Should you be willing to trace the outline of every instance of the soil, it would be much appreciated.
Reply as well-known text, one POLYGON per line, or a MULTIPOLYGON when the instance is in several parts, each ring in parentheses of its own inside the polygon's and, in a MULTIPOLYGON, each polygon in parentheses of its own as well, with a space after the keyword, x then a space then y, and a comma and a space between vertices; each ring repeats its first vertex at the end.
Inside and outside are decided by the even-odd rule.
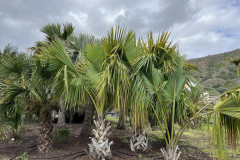
MULTIPOLYGON (((82 124, 68 124, 67 127, 71 130, 71 135, 69 139, 63 142, 54 142, 54 150, 49 153, 38 153, 37 148, 38 130, 35 123, 27 126, 26 133, 19 139, 17 143, 12 143, 8 141, 0 141, 0 159, 3 159, 3 157, 7 157, 11 160, 17 159, 25 153, 27 158, 30 160, 84 160, 88 159, 87 153, 88 149, 88 145, 90 142, 90 138, 83 138, 79 137, 80 132, 81 130, 82 124)), ((112 130, 112 134, 110 138, 114 143, 112 147, 113 160, 136 160, 140 159, 149 160, 159 160, 163 159, 161 155, 160 148, 164 147, 164 143, 160 141, 155 141, 151 142, 151 148, 148 152, 144 153, 135 153, 130 151, 128 141, 130 138, 130 130, 118 130, 113 127, 112 130)), ((197 148, 193 146, 180 145, 180 148, 185 151, 181 155, 180 159, 185 160, 208 160, 212 159, 208 155, 197 148)))

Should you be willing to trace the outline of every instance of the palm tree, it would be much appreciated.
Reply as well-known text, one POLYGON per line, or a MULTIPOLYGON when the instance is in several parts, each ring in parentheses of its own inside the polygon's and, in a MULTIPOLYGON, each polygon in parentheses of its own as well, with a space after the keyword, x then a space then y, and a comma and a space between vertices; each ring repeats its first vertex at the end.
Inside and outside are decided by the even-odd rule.
MULTIPOLYGON (((78 63, 81 63, 84 58, 85 49, 87 45, 93 43, 95 40, 94 36, 86 34, 78 34, 74 35, 71 35, 67 41, 66 44, 67 51, 74 65, 77 67, 78 63)), ((80 134, 81 137, 87 137, 91 136, 92 127, 93 122, 94 106, 92 101, 90 97, 89 96, 86 104, 85 107, 84 122, 83 127, 80 134)))
MULTIPOLYGON (((132 31, 126 33, 118 27, 115 32, 111 30, 106 38, 91 45, 88 45, 81 61, 75 68, 72 62, 65 61, 66 57, 68 60, 70 56, 66 56, 67 52, 60 42, 54 42, 53 47, 46 47, 46 56, 52 64, 52 66, 57 66, 58 69, 54 68, 60 72, 63 72, 62 76, 64 76, 64 83, 66 94, 66 98, 65 100, 66 104, 78 105, 80 103, 86 100, 86 95, 90 96, 95 106, 99 118, 99 122, 95 123, 97 128, 100 126, 105 125, 105 121, 103 120, 104 114, 107 108, 105 107, 113 106, 119 109, 123 107, 125 113, 129 102, 127 99, 130 95, 128 92, 130 84, 129 79, 131 62, 136 58, 138 53, 136 48, 135 35, 132 31), (108 102, 109 106, 106 106, 106 102, 108 102)), ((105 134, 102 139, 98 139, 96 143, 92 143, 92 148, 96 144, 101 145, 103 138, 105 143, 109 144, 106 146, 110 147, 107 136, 105 134)), ((111 156, 110 151, 107 151, 108 155, 104 155, 105 151, 103 150, 110 148, 100 148, 104 149, 97 155, 101 157, 111 156)), ((110 127, 105 127, 107 133, 110 127)), ((94 157, 94 153, 90 151, 92 156, 94 157)))
MULTIPOLYGON (((0 124, 1 122, 0 129, 0 138, 5 138, 10 139, 15 141, 19 139, 24 131, 24 129, 22 126, 23 122, 22 121, 22 116, 25 112, 25 108, 26 104, 21 99, 17 98, 6 103, 6 102, 7 101, 3 100, 0 105, 0 124)), ((2 87, 6 87, 5 83, 0 86, 2 87)))
POLYGON ((3 97, 2 104, 6 104, 17 99, 26 100, 26 103, 30 103, 35 107, 35 111, 39 113, 40 122, 39 131, 39 143, 38 148, 39 152, 48 152, 52 150, 52 130, 53 128, 51 116, 51 112, 55 106, 55 102, 54 91, 52 83, 54 80, 51 73, 48 71, 49 63, 38 60, 24 55, 20 55, 16 57, 12 57, 8 56, 3 57, 1 61, 2 65, 0 69, 2 74, 2 78, 8 79, 6 86, 2 91, 3 93, 3 97))
MULTIPOLYGON (((114 107, 126 111, 130 108, 130 113, 133 118, 133 127, 137 136, 138 132, 146 137, 144 131, 148 114, 147 112, 150 107, 155 114, 162 132, 167 132, 164 136, 167 145, 167 149, 161 149, 166 159, 170 157, 177 159, 181 153, 176 154, 178 140, 191 121, 208 114, 217 113, 221 115, 227 116, 220 124, 226 126, 224 121, 230 116, 238 119, 238 114, 232 114, 233 110, 238 112, 238 107, 234 108, 220 108, 223 106, 212 108, 208 105, 200 110, 190 118, 183 112, 186 106, 181 103, 185 100, 184 94, 185 84, 191 86, 191 74, 188 73, 189 65, 186 65, 185 60, 182 56, 179 56, 175 46, 168 42, 169 33, 165 33, 160 36, 156 46, 150 36, 148 43, 136 43, 134 32, 130 31, 127 34, 124 30, 117 28, 114 33, 113 28, 104 39, 96 42, 87 46, 81 60, 75 66, 72 61, 65 46, 59 41, 54 41, 46 46, 42 51, 44 62, 49 64, 47 71, 56 72, 54 92, 64 95, 64 103, 68 106, 76 106, 87 101, 90 97, 98 114, 99 120, 95 121, 96 129, 92 131, 95 137, 91 138, 92 143, 89 146, 89 156, 93 159, 111 158, 111 152, 110 147, 112 143, 108 139, 110 127, 103 118, 106 110, 114 107), (181 122, 182 128, 174 135, 174 126, 175 122, 181 122), (202 112, 205 108, 209 108, 209 113, 202 112), (172 130, 167 126, 171 126, 172 130)), ((214 129, 214 135, 218 137, 223 135, 219 133, 219 116, 216 116, 215 126, 218 128, 214 129)), ((235 126, 230 129, 236 131, 232 134, 237 133, 237 129, 235 126)), ((218 145, 222 147, 220 137, 218 145)), ((236 138, 238 134, 230 136, 236 138)), ((226 93, 225 97, 232 95, 226 93)), ((229 100, 234 100, 233 96, 229 100)), ((231 139, 233 143, 235 139, 231 139)), ((135 141, 133 136, 132 141, 135 141)))
POLYGON ((169 79, 160 92, 156 92, 157 100, 158 104, 164 103, 168 107, 167 110, 159 104, 159 107, 154 107, 152 104, 152 108, 159 122, 159 125, 163 133, 166 129, 167 133, 164 136, 166 143, 166 149, 162 148, 161 151, 165 159, 178 159, 181 153, 181 152, 177 153, 178 146, 178 142, 182 135, 184 131, 189 125, 193 121, 204 116, 214 114, 213 135, 212 133, 214 144, 217 142, 217 146, 219 155, 219 159, 224 159, 224 131, 227 132, 226 136, 228 136, 231 145, 235 148, 237 140, 239 136, 239 126, 240 128, 239 119, 240 113, 238 113, 240 109, 238 102, 240 102, 239 89, 237 89, 224 93, 221 97, 223 98, 213 107, 210 106, 210 103, 203 107, 183 122, 179 131, 175 134, 173 133, 175 120, 179 116, 181 112, 177 111, 182 108, 178 103, 182 104, 182 96, 184 92, 184 85, 187 79, 186 75, 184 72, 184 59, 181 58, 176 61, 178 65, 179 64, 176 70, 170 74, 169 79), (172 130, 169 130, 167 122, 170 117, 172 124, 172 130), (170 115, 168 111, 170 111, 170 115))
POLYGON ((58 24, 48 24, 44 26, 40 29, 40 31, 46 34, 46 38, 48 42, 53 42, 57 38, 64 41, 65 40, 66 40, 73 34, 74 28, 71 23, 69 23, 63 24, 63 29, 61 24, 57 23, 58 24))
MULTIPOLYGON (((92 55, 88 54, 88 57, 82 61, 79 65, 75 67, 68 54, 64 45, 60 41, 56 41, 44 48, 44 54, 46 58, 50 63, 50 70, 54 71, 54 70, 58 71, 56 79, 56 92, 60 92, 65 94, 65 98, 63 99, 65 103, 68 107, 74 106, 78 106, 81 104, 86 102, 90 97, 98 113, 99 117, 101 117, 101 109, 97 107, 97 102, 95 94, 95 85, 90 85, 98 75, 94 74, 92 78, 87 79, 87 75, 90 76, 88 72, 92 68, 87 68, 90 63, 87 59, 92 55), (63 81, 59 81, 58 79, 63 79, 63 81)), ((93 133, 95 136, 95 138, 92 138, 92 144, 89 144, 90 149, 89 152, 89 157, 93 159, 106 157, 105 158, 111 157, 111 152, 110 147, 112 143, 107 141, 109 141, 107 137, 109 136, 108 132, 111 126, 105 124, 105 121, 98 121, 100 122, 95 121, 96 129, 93 133)), ((94 57, 93 62, 95 59, 97 63, 97 57, 94 57)), ((101 54, 101 50, 96 50, 100 52, 101 54)), ((94 43, 93 46, 97 46, 94 43)), ((96 63, 93 64, 97 65, 96 63)), ((101 56, 98 57, 101 58, 101 56)), ((100 68, 95 68, 98 69, 100 68)))
MULTIPOLYGON (((168 32, 163 32, 159 37, 155 43, 152 33, 149 34, 147 43, 139 40, 138 45, 141 49, 141 55, 137 62, 133 65, 135 71, 133 77, 135 83, 132 85, 133 93, 131 108, 131 117, 133 117, 133 122, 135 134, 141 137, 146 137, 146 133, 144 130, 146 123, 149 120, 148 116, 157 113, 158 117, 156 117, 164 123, 159 125, 165 133, 165 140, 169 143, 174 135, 174 123, 176 122, 182 124, 189 119, 189 112, 196 111, 191 106, 185 104, 186 98, 187 89, 183 86, 191 86, 195 80, 191 74, 191 70, 196 68, 196 66, 192 66, 186 63, 183 57, 178 54, 177 45, 168 40, 170 35, 168 32), (173 93, 173 91, 178 91, 173 93)), ((135 141, 135 144, 131 142, 130 146, 132 151, 141 150, 146 150, 147 138, 142 142, 135 141)), ((140 139, 133 136, 130 140, 140 139)))
POLYGON ((77 61, 78 63, 80 59, 81 60, 85 51, 85 47, 89 44, 93 43, 95 41, 95 37, 89 34, 73 34, 67 39, 66 44, 67 49, 69 56, 70 54, 71 59, 76 66, 77 61))
MULTIPOLYGON (((59 89, 58 93, 62 93, 58 97, 62 97, 60 101, 62 105, 60 105, 61 109, 59 113, 59 120, 60 124, 63 124, 65 119, 64 116, 64 112, 60 112, 65 110, 66 103, 68 105, 69 109, 74 109, 75 106, 83 105, 86 100, 75 102, 74 104, 70 104, 71 100, 69 98, 67 103, 64 97, 68 96, 67 95, 66 89, 66 85, 69 81, 70 82, 70 86, 72 86, 71 81, 76 82, 73 81, 79 80, 78 78, 79 76, 83 77, 83 71, 79 69, 79 64, 81 65, 83 58, 85 50, 86 44, 90 44, 94 41, 94 37, 90 35, 80 34, 76 35, 71 35, 66 41, 62 41, 61 47, 64 47, 64 53, 62 53, 64 58, 60 59, 58 57, 60 52, 58 53, 54 53, 54 51, 47 51, 47 53, 43 53, 43 56, 47 56, 43 59, 49 59, 51 62, 53 66, 56 65, 58 66, 54 67, 50 68, 51 72, 56 73, 59 89), (72 72, 66 76, 67 71, 68 73, 69 67, 63 69, 65 65, 67 66, 71 66, 74 74, 72 74, 72 72), (64 59, 69 59, 71 60, 66 62, 64 59), (63 82, 62 79, 66 79, 66 83, 63 82), (60 64, 57 64, 60 60, 60 64), (63 89, 65 84, 65 90, 63 89)), ((89 137, 91 132, 91 127, 94 108, 94 107, 91 101, 91 98, 88 98, 85 108, 84 126, 81 132, 81 136, 85 136, 89 137)), ((44 47, 47 48, 48 45, 50 45, 50 43, 44 47)), ((53 40, 52 43, 54 42, 53 40)), ((63 125, 58 125, 61 126, 63 125)))
MULTIPOLYGON (((115 30, 111 29, 103 40, 98 43, 91 46, 87 47, 85 57, 87 61, 88 70, 86 70, 86 75, 92 79, 92 84, 96 87, 97 95, 97 110, 99 117, 100 122, 103 126, 104 121, 104 113, 109 106, 113 109, 114 108, 118 109, 120 113, 119 126, 117 127, 121 128, 124 127, 124 120, 130 104, 131 90, 131 75, 133 72, 132 64, 134 63, 139 56, 139 50, 136 46, 136 42, 135 33, 132 31, 127 32, 123 29, 118 26, 115 30)), ((90 146, 90 157, 96 157, 95 153, 91 151, 97 148, 102 145, 101 144, 102 139, 92 139, 92 143, 90 146)), ((110 146, 112 142, 108 143, 108 137, 103 136, 104 141, 107 145, 107 150, 110 151, 110 146)), ((103 154, 105 152, 100 152, 101 154, 96 155, 105 158, 109 157, 111 152, 107 156, 103 154)), ((106 126, 106 133, 110 129, 106 126)), ((94 133, 101 133, 99 129, 98 132, 94 132, 94 133)), ((95 137, 99 136, 96 134, 95 137)))
MULTIPOLYGON (((51 43, 57 39, 62 41, 65 43, 67 43, 67 41, 71 35, 73 35, 74 28, 72 24, 70 23, 63 24, 56 23, 58 24, 48 24, 42 27, 40 30, 42 32, 46 35, 46 41, 40 42, 41 41, 36 42, 36 43, 35 47, 29 48, 34 51, 35 56, 39 56, 41 57, 42 50, 47 44, 51 43)), ((65 125, 65 106, 61 97, 59 101, 59 103, 60 109, 58 115, 58 121, 57 126, 59 126, 60 127, 65 125)), ((60 95, 60 97, 64 96, 62 95, 60 95)))
POLYGON ((3 50, 1 51, 0 49, 0 56, 3 55, 7 55, 7 54, 12 56, 16 56, 14 55, 18 54, 18 48, 17 47, 10 44, 7 44, 3 50))
MULTIPOLYGON (((98 85, 100 89, 98 95, 101 100, 106 101, 106 98, 102 98, 107 96, 109 91, 112 96, 112 105, 117 108, 118 108, 120 116, 119 117, 118 128, 125 128, 125 116, 127 112, 129 104, 129 99, 131 95, 130 86, 131 88, 131 83, 130 76, 133 71, 132 64, 137 59, 140 52, 136 46, 136 42, 135 33, 132 31, 127 32, 123 29, 118 26, 115 31, 112 28, 104 40, 105 56, 105 60, 101 63, 104 69, 100 77, 100 82, 98 85)), ((102 102, 103 105, 106 102, 102 102)))
MULTIPOLYGON (((77 64, 77 62, 81 61, 86 45, 91 43, 94 41, 94 37, 90 35, 86 34, 73 34, 74 28, 71 23, 63 24, 63 28, 62 29, 62 25, 57 23, 58 24, 48 24, 41 28, 41 31, 46 34, 46 38, 48 42, 49 43, 50 43, 57 39, 63 42, 66 47, 67 52, 69 55, 75 67, 77 64)), ((91 127, 89 127, 92 123, 93 112, 93 108, 94 108, 91 102, 91 101, 90 97, 87 104, 86 102, 85 111, 85 116, 84 125, 83 129, 81 133, 82 136, 86 135, 88 138, 90 135, 91 127)), ((60 107, 58 121, 58 126, 63 126, 65 123, 65 106, 63 100, 61 99, 59 105, 60 103, 60 107)), ((65 95, 61 95, 62 98, 65 95)))
MULTIPOLYGON (((140 48, 140 55, 137 62, 134 64, 134 68, 135 72, 134 73, 135 77, 133 81, 135 82, 132 87, 133 91, 132 96, 133 94, 132 100, 131 111, 133 119, 133 123, 135 132, 135 135, 141 135, 142 131, 145 134, 144 130, 146 122, 148 119, 148 115, 151 111, 150 107, 152 103, 151 101, 156 101, 155 92, 159 90, 160 85, 162 85, 164 81, 166 81, 167 75, 172 71, 173 71, 176 65, 174 60, 176 44, 172 45, 172 42, 169 43, 168 40, 169 34, 166 32, 159 36, 158 40, 155 42, 153 38, 153 33, 149 33, 147 42, 141 41, 139 40, 138 44, 138 48, 140 48)), ((131 144, 131 150, 134 151, 142 145, 138 145, 131 144)), ((144 146, 137 150, 146 150, 144 146)), ((135 144, 142 144, 136 141, 135 144)), ((133 137, 132 136, 132 140, 137 138, 133 137)), ((146 138, 143 139, 147 140, 146 138)))

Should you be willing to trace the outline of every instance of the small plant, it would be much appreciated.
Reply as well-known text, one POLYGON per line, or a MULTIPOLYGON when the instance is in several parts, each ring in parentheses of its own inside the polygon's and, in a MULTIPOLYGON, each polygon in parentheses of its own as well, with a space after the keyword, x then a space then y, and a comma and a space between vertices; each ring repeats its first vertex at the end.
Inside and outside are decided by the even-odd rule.
POLYGON ((17 144, 20 145, 24 142, 21 141, 17 141, 17 144))
POLYGON ((27 152, 24 152, 23 154, 15 158, 18 160, 29 160, 27 157, 27 152))
POLYGON ((128 139, 124 138, 123 140, 122 138, 122 142, 127 143, 129 143, 128 139))
POLYGON ((15 101, 11 101, 8 103, 3 103, 3 101, 0 105, 0 124, 1 122, 0 129, 0 138, 12 139, 16 140, 22 136, 25 131, 25 128, 22 122, 22 117, 21 117, 24 111, 23 108, 25 104, 23 103, 25 102, 20 102, 20 100, 13 100, 15 101))
POLYGON ((64 128, 62 129, 58 129, 54 130, 53 135, 54 140, 61 141, 61 142, 67 140, 70 136, 70 132, 68 128, 64 128))
POLYGON ((138 158, 142 159, 143 155, 142 157, 142 154, 138 154, 138 158))

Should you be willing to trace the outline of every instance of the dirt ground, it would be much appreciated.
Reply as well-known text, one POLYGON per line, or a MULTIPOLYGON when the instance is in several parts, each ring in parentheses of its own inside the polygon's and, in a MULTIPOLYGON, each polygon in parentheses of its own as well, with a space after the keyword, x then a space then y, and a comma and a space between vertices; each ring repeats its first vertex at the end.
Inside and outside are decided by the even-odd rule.
MULTIPOLYGON (((63 142, 54 142, 54 148, 53 152, 49 153, 38 153, 37 148, 37 144, 38 132, 37 128, 35 123, 35 125, 28 125, 25 133, 21 139, 16 143, 12 144, 7 141, 0 141, 0 159, 5 160, 9 159, 11 160, 18 159, 21 155, 23 160, 25 156, 30 160, 84 160, 89 158, 87 156, 88 144, 91 141, 87 138, 83 138, 79 137, 79 132, 80 134, 82 124, 71 124, 67 125, 71 132, 71 137, 67 140, 63 142)), ((130 133, 130 130, 118 130, 113 127, 112 132, 110 139, 114 141, 112 148, 113 159, 118 160, 136 160, 140 159, 149 160, 159 160, 163 159, 160 152, 160 148, 164 147, 164 143, 158 140, 151 141, 151 148, 148 152, 144 153, 135 153, 130 151, 128 143, 130 133)), ((180 145, 181 150, 184 151, 181 155, 181 160, 208 160, 212 159, 205 153, 200 150, 196 147, 187 145, 180 145)), ((154 139, 154 137, 149 137, 152 138, 154 139)))

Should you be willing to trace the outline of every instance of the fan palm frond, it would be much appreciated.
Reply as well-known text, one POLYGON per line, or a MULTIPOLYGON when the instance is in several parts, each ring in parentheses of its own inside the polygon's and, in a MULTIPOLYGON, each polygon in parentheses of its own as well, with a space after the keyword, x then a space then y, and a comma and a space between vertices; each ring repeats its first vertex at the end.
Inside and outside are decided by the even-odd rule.
POLYGON ((240 89, 238 88, 227 92, 223 94, 221 99, 214 107, 214 114, 213 135, 213 142, 215 145, 215 138, 216 140, 219 156, 220 158, 224 158, 225 154, 223 154, 226 146, 224 142, 225 142, 225 136, 227 137, 233 149, 236 149, 236 147, 240 137, 240 89))

